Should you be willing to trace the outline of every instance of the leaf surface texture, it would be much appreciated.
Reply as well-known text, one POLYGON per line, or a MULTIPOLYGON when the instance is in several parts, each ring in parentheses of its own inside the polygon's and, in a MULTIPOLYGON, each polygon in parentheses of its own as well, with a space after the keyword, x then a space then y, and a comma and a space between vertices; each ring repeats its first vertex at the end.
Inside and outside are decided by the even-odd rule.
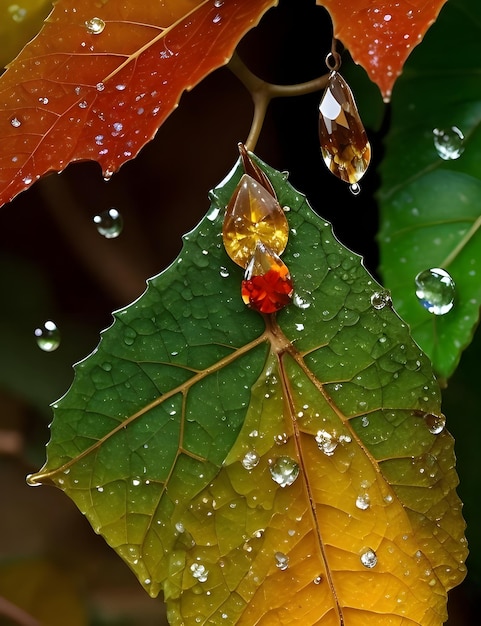
POLYGON ((146 292, 134 304, 116 312, 114 324, 104 332, 97 350, 77 366, 73 386, 55 406, 46 466, 29 481, 55 484, 71 497, 93 526, 126 561, 152 597, 163 591, 171 624, 256 624, 441 626, 446 617, 446 591, 463 580, 466 550, 451 435, 443 428, 439 390, 428 361, 357 256, 337 242, 330 225, 314 214, 303 196, 290 186, 284 175, 261 164, 269 176, 290 224, 290 238, 283 256, 295 284, 294 302, 276 315, 264 317, 244 306, 239 294, 243 271, 228 258, 220 236, 225 208, 242 173, 240 165, 211 194, 212 207, 196 229, 185 236, 183 250, 172 266, 149 282, 146 292))

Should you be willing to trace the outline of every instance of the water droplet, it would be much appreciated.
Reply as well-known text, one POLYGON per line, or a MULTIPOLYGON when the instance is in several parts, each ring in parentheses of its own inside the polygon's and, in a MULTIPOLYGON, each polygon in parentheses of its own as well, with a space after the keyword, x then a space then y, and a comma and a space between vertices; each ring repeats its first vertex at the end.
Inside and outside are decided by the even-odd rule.
POLYGON ((288 435, 285 433, 281 433, 275 436, 274 435, 274 440, 277 445, 283 445, 287 443, 288 439, 288 435))
POLYGON ((36 328, 34 332, 39 348, 46 352, 53 352, 60 346, 60 333, 55 323, 51 320, 47 320, 42 327, 36 328))
POLYGON ((441 433, 445 429, 446 419, 443 414, 439 415, 429 414, 424 415, 424 419, 428 428, 431 433, 436 435, 441 433))
POLYGON ((295 292, 293 296, 293 304, 299 308, 302 309, 306 309, 310 307, 310 302, 307 300, 297 292, 295 292))
POLYGON ((322 582, 322 576, 320 575, 318 576, 313 580, 314 584, 318 585, 319 584, 322 582))
POLYGON ((217 8, 219 8, 223 6, 224 2, 224 0, 214 0, 214 6, 217 8))
POLYGON ((440 268, 433 268, 422 271, 415 277, 416 295, 421 305, 434 315, 443 315, 449 312, 453 308, 455 292, 455 284, 449 273, 440 268))
POLYGON ((275 555, 276 567, 283 571, 287 570, 289 565, 289 557, 283 553, 281 552, 276 552, 275 555))
POLYGON ((278 458, 270 468, 270 472, 273 480, 283 488, 292 485, 299 475, 299 465, 290 457, 283 456, 278 458))
POLYGON ((361 554, 360 559, 362 564, 367 568, 372 568, 376 566, 377 562, 377 556, 373 549, 368 548, 361 554))
POLYGON ((444 129, 434 128, 433 133, 434 145, 439 156, 444 160, 453 160, 459 158, 464 150, 464 135, 458 127, 453 126, 448 129, 444 129))
POLYGON ((361 510, 367 510, 370 506, 370 499, 368 494, 362 494, 357 497, 356 502, 356 507, 360 509, 361 510))
POLYGON ((184 533, 185 529, 183 524, 181 523, 183 522, 177 522, 175 525, 176 530, 180 533, 184 533))
POLYGON ((222 18, 220 14, 216 14, 212 20, 213 23, 216 24, 220 22, 222 18))
POLYGON ((226 278, 230 276, 229 271, 226 267, 222 266, 221 265, 220 272, 220 276, 224 278, 226 278))
POLYGON ((105 27, 105 23, 102 19, 97 17, 94 17, 89 20, 85 21, 85 25, 88 33, 95 35, 102 33, 105 27))
POLYGON ((101 92, 104 91, 105 87, 104 83, 102 82, 100 82, 96 84, 96 87, 97 91, 101 92))
POLYGON ((332 434, 327 431, 323 430, 319 430, 316 435, 315 439, 317 443, 319 448, 322 452, 328 456, 332 456, 338 444, 338 440, 332 434))
POLYGON ((374 293, 371 297, 371 303, 374 308, 378 310, 382 309, 386 306, 392 306, 392 299, 389 290, 382 290, 374 293))
POLYGON ((207 581, 209 573, 205 566, 199 563, 193 563, 190 568, 193 577, 197 580, 202 583, 207 581))
POLYGON ((93 220, 97 227, 98 232, 106 238, 110 239, 118 237, 122 231, 123 225, 123 220, 121 215, 116 208, 110 208, 109 210, 95 216, 93 220))
POLYGON ((49 99, 46 97, 41 97, 37 100, 42 104, 47 105, 49 103, 49 99))
POLYGON ((16 128, 20 127, 22 122, 15 116, 10 121, 11 126, 15 128, 16 128))
POLYGON ((361 190, 361 188, 359 184, 358 183, 354 183, 349 186, 349 190, 351 191, 352 195, 356 196, 360 194, 361 190))
POLYGON ((250 452, 247 452, 242 460, 242 464, 245 469, 250 470, 251 470, 257 466, 259 462, 259 457, 257 453, 253 451, 248 451, 250 452))

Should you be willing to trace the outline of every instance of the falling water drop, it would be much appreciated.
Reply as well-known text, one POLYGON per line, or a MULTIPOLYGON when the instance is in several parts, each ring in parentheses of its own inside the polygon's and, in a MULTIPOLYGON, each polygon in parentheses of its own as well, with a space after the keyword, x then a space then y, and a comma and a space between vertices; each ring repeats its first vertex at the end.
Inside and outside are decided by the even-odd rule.
POLYGON ((378 562, 376 553, 371 548, 367 548, 369 549, 364 550, 360 556, 361 563, 367 568, 371 568, 375 567, 378 562))
POLYGON ((89 20, 85 21, 85 26, 89 34, 97 35, 103 32, 105 25, 105 21, 98 17, 94 17, 89 20))
POLYGON ((448 129, 443 129, 435 128, 433 131, 434 144, 439 156, 444 160, 453 160, 459 158, 464 150, 464 135, 458 127, 453 126, 448 129))
POLYGON ((421 305, 429 312, 435 315, 443 315, 449 312, 453 308, 455 292, 455 284, 449 273, 440 268, 432 268, 418 273, 415 279, 416 291, 416 295, 421 305))
POLYGON ((118 237, 122 231, 123 225, 123 220, 121 215, 116 208, 110 208, 110 209, 94 217, 93 220, 97 227, 98 232, 106 238, 110 239, 118 237))
POLYGON ((47 320, 42 327, 36 328, 34 332, 39 348, 46 352, 53 352, 60 346, 60 333, 55 323, 51 320, 47 320))
POLYGON ((277 459, 274 464, 270 467, 270 471, 272 479, 283 488, 292 485, 299 475, 299 466, 291 457, 282 456, 277 459))
POLYGON ((359 184, 358 183, 354 183, 349 186, 350 192, 351 190, 352 195, 356 196, 360 194, 361 190, 361 188, 359 184))

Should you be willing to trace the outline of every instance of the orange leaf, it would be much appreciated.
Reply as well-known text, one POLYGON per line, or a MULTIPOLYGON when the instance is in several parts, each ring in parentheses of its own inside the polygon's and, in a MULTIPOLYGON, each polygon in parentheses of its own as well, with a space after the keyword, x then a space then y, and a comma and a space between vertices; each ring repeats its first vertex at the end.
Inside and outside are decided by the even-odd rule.
POLYGON ((324 6, 330 13, 334 27, 334 36, 341 41, 349 51, 355 62, 361 65, 368 73, 372 81, 378 85, 385 100, 389 100, 393 86, 413 48, 421 41, 425 33, 435 20, 446 0, 400 0, 396 2, 385 0, 380 2, 372 0, 357 0, 350 2, 343 0, 317 0, 317 4, 324 6))
POLYGON ((267 9, 277 4, 277 0, 166 0, 161 3, 112 0, 101 4, 92 0, 59 0, 40 33, 10 65, 0 80, 0 204, 7 202, 47 172, 63 170, 70 162, 81 160, 97 160, 107 178, 124 163, 136 155, 176 106, 183 91, 192 88, 210 72, 228 62, 240 38, 256 24, 267 9))

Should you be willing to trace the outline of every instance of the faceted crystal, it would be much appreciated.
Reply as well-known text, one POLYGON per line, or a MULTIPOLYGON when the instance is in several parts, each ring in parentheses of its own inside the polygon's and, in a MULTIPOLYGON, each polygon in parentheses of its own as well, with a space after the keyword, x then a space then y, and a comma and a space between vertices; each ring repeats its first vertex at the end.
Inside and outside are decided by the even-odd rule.
POLYGON ((261 185, 253 179, 250 175, 244 174, 236 188, 227 208, 223 226, 223 238, 225 249, 232 260, 241 267, 245 268, 254 255, 258 243, 262 242, 278 255, 283 252, 287 244, 289 228, 284 212, 275 198, 261 185))
POLYGON ((320 114, 319 123, 319 131, 322 155, 327 167, 337 176, 351 185, 359 181, 367 169, 371 158, 371 149, 350 88, 344 80, 337 72, 333 71, 330 76, 319 107, 320 114))
POLYGON ((290 303, 293 292, 293 284, 287 267, 275 253, 263 244, 259 242, 247 267, 242 285, 241 292, 244 303, 258 312, 266 314, 275 313, 290 303))

